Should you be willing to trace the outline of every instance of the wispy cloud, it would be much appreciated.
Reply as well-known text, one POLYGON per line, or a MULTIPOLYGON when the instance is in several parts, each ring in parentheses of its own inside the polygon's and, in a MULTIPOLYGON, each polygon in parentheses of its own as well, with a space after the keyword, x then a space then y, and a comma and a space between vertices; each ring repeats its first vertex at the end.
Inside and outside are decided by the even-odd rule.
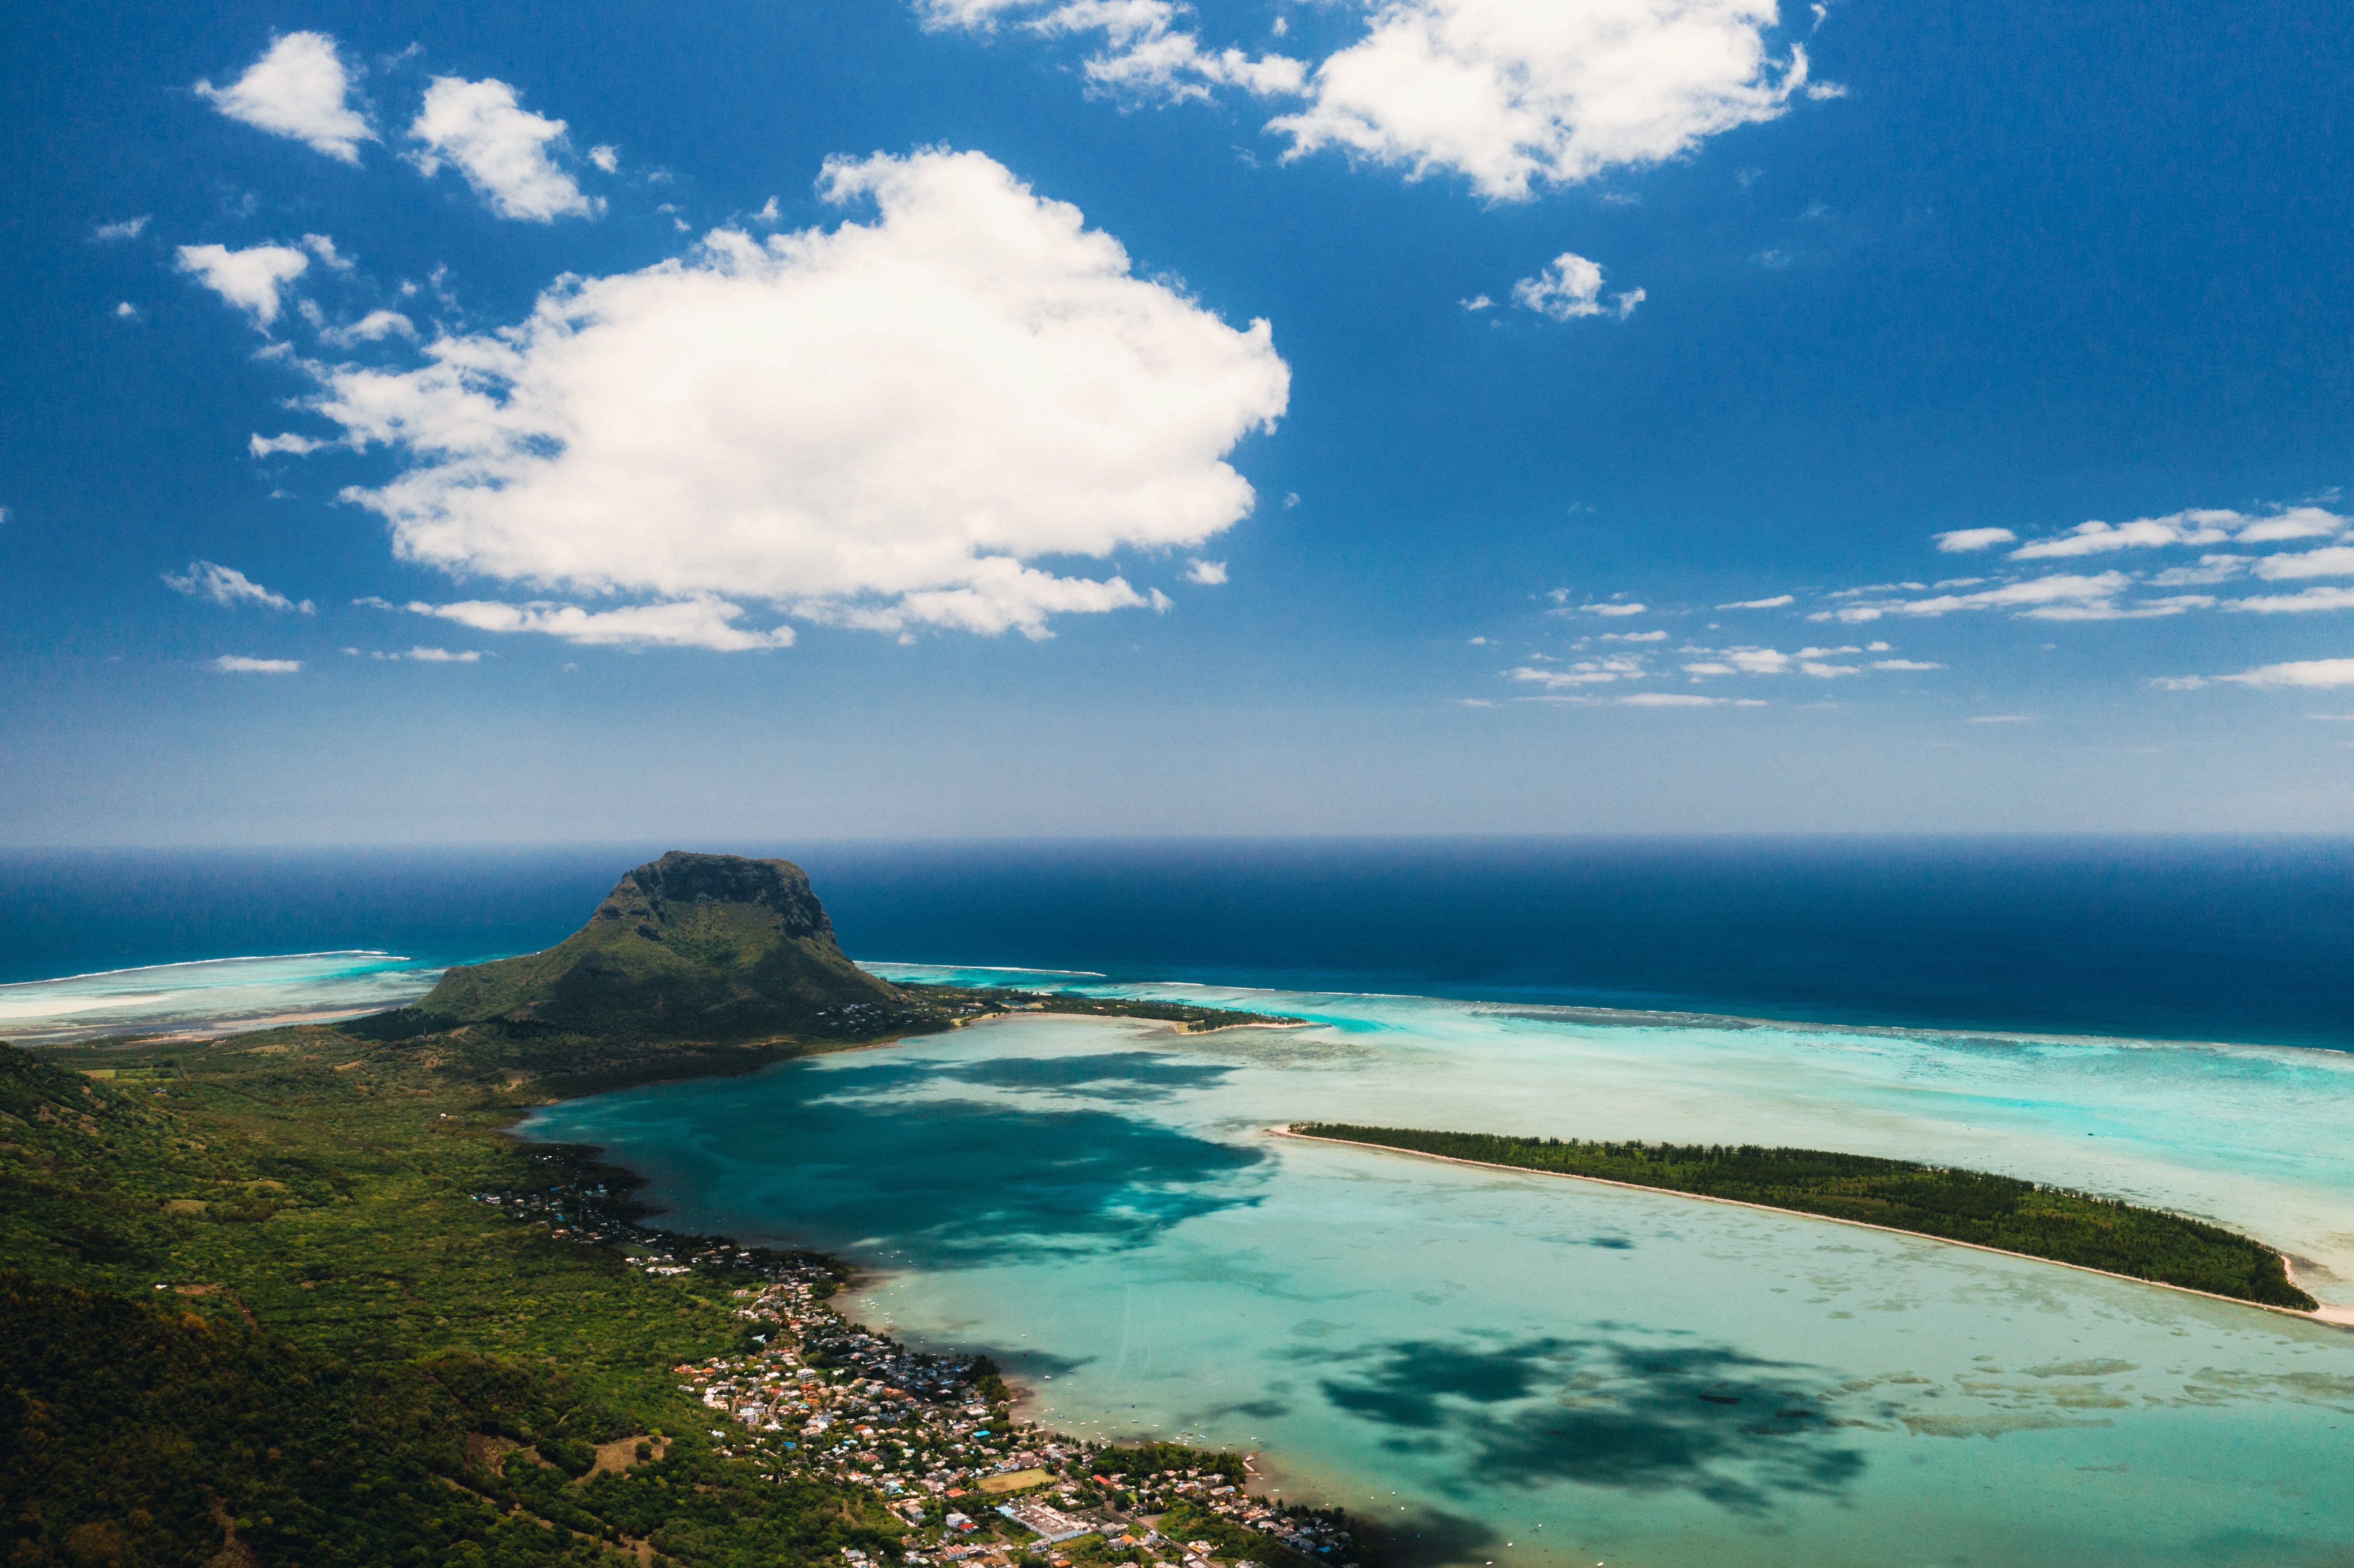
POLYGON ((306 615, 315 614, 315 607, 310 599, 296 602, 253 581, 239 570, 200 558, 191 562, 185 573, 163 573, 160 579, 175 591, 225 608, 254 605, 277 610, 292 610, 306 615))
POLYGON ((2354 686, 2354 657, 2284 662, 2257 667, 2236 674, 2216 677, 2221 681, 2262 689, 2331 689, 2354 686))
POLYGON ((2294 594, 2253 596, 2222 601, 2222 608, 2228 610, 2270 614, 2328 611, 2354 608, 2354 588, 2315 586, 2294 594))
MULTIPOLYGON (((624 607, 608 610, 588 610, 575 605, 543 602, 518 604, 477 600, 441 604, 413 602, 402 607, 410 612, 448 620, 480 630, 501 633, 531 632, 555 636, 576 644, 634 647, 669 646, 728 652, 790 646, 796 639, 792 628, 781 626, 764 631, 737 625, 746 613, 742 607, 711 596, 684 600, 624 607)), ((380 608, 395 608, 377 599, 380 608)))
POLYGON ((1763 609, 1787 607, 1795 602, 1795 596, 1785 593, 1780 595, 1752 600, 1734 602, 1717 605, 1716 609, 1721 610, 1736 609, 1763 609))
POLYGON ((483 656, 480 650, 452 651, 439 647, 414 646, 406 652, 377 652, 371 654, 371 658, 380 661, 404 661, 434 663, 472 663, 479 662, 483 656))
POLYGON ((222 655, 209 662, 207 667, 218 673, 292 673, 302 671, 303 662, 297 660, 270 659, 238 655, 222 655))
POLYGON ((1998 545, 2015 542, 2017 535, 2012 530, 2001 527, 1979 527, 1944 532, 1933 535, 1937 549, 1944 553, 1968 553, 1986 549, 1998 545))
POLYGON ((1647 692, 1616 699, 1617 705, 1647 707, 1677 707, 1681 708, 1723 706, 1753 707, 1769 705, 1762 699, 1741 699, 1690 694, 1647 692))

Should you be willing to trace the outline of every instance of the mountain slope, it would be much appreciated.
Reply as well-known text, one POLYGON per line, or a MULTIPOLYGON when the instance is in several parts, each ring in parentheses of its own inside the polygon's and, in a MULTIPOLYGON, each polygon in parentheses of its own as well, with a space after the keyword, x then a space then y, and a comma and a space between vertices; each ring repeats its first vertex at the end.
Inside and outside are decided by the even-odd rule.
POLYGON ((609 1037, 734 1042, 803 1033, 844 1037, 869 1033, 927 1010, 849 962, 802 869, 787 861, 672 852, 624 876, 579 931, 547 951, 449 970, 432 992, 406 1012, 415 1022, 440 1029, 485 1022, 609 1037))

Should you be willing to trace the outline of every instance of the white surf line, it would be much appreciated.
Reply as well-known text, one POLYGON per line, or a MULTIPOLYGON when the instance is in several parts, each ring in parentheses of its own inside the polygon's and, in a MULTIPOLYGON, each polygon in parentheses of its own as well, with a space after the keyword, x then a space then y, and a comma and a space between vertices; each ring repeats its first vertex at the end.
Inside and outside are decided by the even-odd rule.
MULTIPOLYGON (((2084 1265, 1851 1219, 1582 1174, 1486 1162, 1400 1148, 1298 1132, 1288 1123, 1266 1128, 1268 1135, 1410 1157, 1526 1176, 1554 1177, 1701 1202, 1728 1205, 1804 1220, 1842 1224, 2088 1273, 2096 1277, 2168 1290, 2338 1327, 2354 1327, 2354 1309, 2324 1306, 2310 1312, 2117 1273, 2084 1265)), ((2293 1274, 2285 1254, 2282 1257, 2285 1272, 2293 1274)))
POLYGON ((207 965, 273 962, 303 959, 348 957, 388 959, 397 962, 413 961, 408 957, 376 949, 333 949, 291 954, 234 956, 227 958, 176 961, 164 964, 133 966, 101 971, 89 971, 39 980, 0 983, 0 991, 36 986, 61 984, 75 980, 207 965))

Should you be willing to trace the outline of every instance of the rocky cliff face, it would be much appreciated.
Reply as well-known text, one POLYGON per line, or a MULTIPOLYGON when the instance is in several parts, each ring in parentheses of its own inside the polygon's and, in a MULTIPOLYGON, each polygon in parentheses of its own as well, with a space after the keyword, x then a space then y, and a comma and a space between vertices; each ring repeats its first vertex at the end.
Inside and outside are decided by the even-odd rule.
POLYGON ((596 911, 591 922, 618 921, 640 927, 640 934, 657 940, 676 909, 683 915, 703 905, 745 906, 747 918, 758 919, 752 909, 771 912, 779 933, 790 939, 818 938, 830 945, 836 941, 831 923, 802 870, 791 862, 673 852, 626 874, 596 911))
POLYGON ((660 1040, 738 1041, 790 1037, 855 1038, 886 1032, 926 1011, 849 962, 805 874, 791 862, 673 852, 624 875, 580 931, 546 952, 452 969, 409 1013, 438 1027, 487 1022, 601 1036, 660 1040))

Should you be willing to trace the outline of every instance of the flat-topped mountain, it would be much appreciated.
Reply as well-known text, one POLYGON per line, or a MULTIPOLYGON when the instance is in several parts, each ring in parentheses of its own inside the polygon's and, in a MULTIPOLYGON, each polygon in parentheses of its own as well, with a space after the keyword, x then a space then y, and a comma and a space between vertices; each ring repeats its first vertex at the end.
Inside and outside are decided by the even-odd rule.
POLYGON ((673 852, 626 874, 579 931, 545 952, 450 969, 430 994, 405 1012, 416 1022, 440 1028, 485 1022, 608 1037, 727 1042, 818 1033, 838 1038, 870 1034, 924 1009, 848 960, 803 870, 788 861, 673 852))

